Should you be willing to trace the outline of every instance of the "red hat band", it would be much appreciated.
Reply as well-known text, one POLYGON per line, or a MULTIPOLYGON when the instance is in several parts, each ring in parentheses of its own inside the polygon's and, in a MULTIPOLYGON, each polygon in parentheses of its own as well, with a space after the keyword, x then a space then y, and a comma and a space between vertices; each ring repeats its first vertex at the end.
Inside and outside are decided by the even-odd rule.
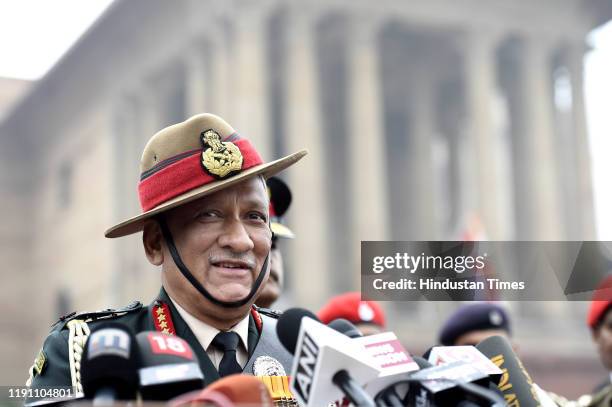
MULTIPOLYGON (((149 170, 141 174, 141 180, 138 186, 140 204, 144 213, 165 202, 193 189, 217 180, 217 178, 206 171, 202 164, 202 149, 194 149, 169 158, 157 164, 149 170)), ((242 156, 242 163, 239 172, 263 163, 263 161, 249 140, 241 138, 235 133, 224 141, 230 141, 239 149, 242 156)))

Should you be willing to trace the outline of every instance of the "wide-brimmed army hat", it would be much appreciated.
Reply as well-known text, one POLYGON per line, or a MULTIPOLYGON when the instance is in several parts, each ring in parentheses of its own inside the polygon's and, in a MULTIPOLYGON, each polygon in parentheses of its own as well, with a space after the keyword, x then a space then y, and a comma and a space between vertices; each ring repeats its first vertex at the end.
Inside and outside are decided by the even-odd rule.
POLYGON ((140 163, 140 181, 138 185, 138 192, 142 213, 123 221, 107 230, 104 236, 112 238, 128 235, 142 230, 145 220, 163 212, 229 187, 246 180, 260 175, 267 179, 295 163, 308 153, 305 149, 266 164, 249 140, 239 135, 231 126, 218 116, 211 114, 199 114, 183 122, 168 127, 155 134, 145 146, 140 163))

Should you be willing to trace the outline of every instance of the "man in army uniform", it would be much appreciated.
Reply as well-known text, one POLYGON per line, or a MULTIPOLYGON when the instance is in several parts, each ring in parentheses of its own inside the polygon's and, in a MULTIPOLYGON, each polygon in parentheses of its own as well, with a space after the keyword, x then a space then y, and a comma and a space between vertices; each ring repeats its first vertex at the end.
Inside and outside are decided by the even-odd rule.
POLYGON ((585 395, 579 398, 577 404, 581 406, 608 406, 612 405, 612 300, 612 276, 604 279, 595 291, 592 299, 587 317, 587 323, 591 331, 593 341, 596 346, 603 366, 609 372, 609 376, 600 384, 595 388, 592 395, 585 395))
MULTIPOLYGON (((441 328, 439 334, 439 343, 445 346, 461 346, 470 345, 475 346, 482 341, 492 336, 501 336, 511 341, 511 322, 508 314, 504 307, 498 304, 485 302, 460 305, 447 319, 441 328)), ((513 347, 516 352, 517 348, 514 343, 513 347)))
POLYGON ((283 256, 279 246, 279 238, 290 239, 295 237, 294 233, 283 223, 282 218, 290 206, 292 198, 291 192, 288 186, 279 177, 271 177, 266 181, 270 200, 270 213, 271 229, 273 233, 272 244, 270 255, 270 274, 268 279, 260 293, 256 301, 256 305, 265 308, 270 308, 274 302, 278 299, 282 292, 284 284, 284 265, 283 256))
POLYGON ((31 369, 28 384, 33 387, 74 386, 81 392, 80 373, 80 359, 87 336, 95 325, 108 320, 124 324, 135 333, 143 331, 158 331, 180 336, 194 349, 207 385, 228 374, 243 372, 252 374, 260 355, 274 357, 286 371, 290 370, 292 356, 282 347, 275 332, 276 314, 252 306, 267 277, 272 237, 268 208, 269 203, 265 180, 300 160, 307 152, 301 151, 265 164, 254 147, 221 118, 210 114, 201 114, 162 130, 153 136, 145 146, 140 165, 141 175, 138 190, 142 213, 118 224, 105 232, 105 237, 114 238, 142 231, 144 249, 150 264, 161 266, 162 287, 158 297, 147 307, 137 302, 121 309, 69 315, 61 318, 53 327, 31 369))

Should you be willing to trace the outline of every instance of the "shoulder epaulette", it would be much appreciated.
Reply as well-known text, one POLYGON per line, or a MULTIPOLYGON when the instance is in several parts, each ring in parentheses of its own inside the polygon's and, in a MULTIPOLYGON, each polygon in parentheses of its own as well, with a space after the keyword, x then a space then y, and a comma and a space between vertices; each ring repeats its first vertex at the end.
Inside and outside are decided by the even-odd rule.
POLYGON ((144 305, 139 301, 134 301, 127 306, 115 309, 110 308, 104 310, 80 312, 81 313, 73 312, 59 318, 53 325, 55 327, 59 325, 59 329, 63 329, 69 321, 76 319, 82 320, 86 322, 91 322, 103 319, 110 319, 140 310, 144 305))
POLYGON ((273 318, 278 319, 283 313, 282 311, 270 309, 268 308, 259 307, 254 305, 255 310, 259 313, 273 318))

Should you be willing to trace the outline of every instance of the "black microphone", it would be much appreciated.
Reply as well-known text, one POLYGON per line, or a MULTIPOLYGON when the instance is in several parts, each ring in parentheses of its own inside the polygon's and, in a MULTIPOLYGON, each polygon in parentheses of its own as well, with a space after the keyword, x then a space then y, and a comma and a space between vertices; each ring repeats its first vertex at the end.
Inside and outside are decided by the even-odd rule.
POLYGON ((413 359, 418 365, 420 370, 421 369, 426 369, 434 366, 424 357, 414 356, 413 355, 413 359))
MULTIPOLYGON (((425 389, 418 388, 418 383, 411 383, 409 387, 409 391, 405 395, 403 401, 404 405, 406 406, 435 407, 433 401, 429 399, 427 393, 425 389)), ((413 360, 418 364, 419 370, 423 370, 434 366, 430 362, 423 357, 413 356, 413 360)))
POLYGON ((507 404, 514 404, 524 406, 539 406, 540 402, 537 396, 536 389, 532 386, 533 382, 520 360, 514 352, 511 345, 507 339, 501 336, 492 336, 477 344, 476 348, 487 357, 502 370, 502 375, 498 384, 498 388, 501 392, 507 404))
MULTIPOLYGON (((488 382, 486 378, 478 379, 476 374, 472 379, 467 376, 448 382, 450 383, 454 382, 455 389, 464 393, 462 397, 467 397, 467 400, 461 401, 460 405, 465 406, 470 406, 475 404, 473 402, 490 406, 501 406, 505 405, 500 393, 495 390, 490 390, 491 380, 491 374, 490 369, 486 369, 480 364, 472 362, 473 358, 468 358, 463 348, 464 352, 458 352, 458 356, 457 361, 462 361, 469 365, 470 369, 475 367, 483 375, 489 376, 488 382)), ((435 367, 429 361, 417 356, 413 356, 414 361, 418 364, 421 370, 424 370, 435 367)), ((414 397, 414 393, 410 394, 404 399, 405 404, 409 404, 409 400, 408 396, 414 397)), ((422 400, 427 393, 425 389, 420 389, 422 400)), ((445 349, 460 349, 463 347, 445 347, 445 349)), ((427 351, 427 354, 431 354, 433 347, 427 351)), ((474 348, 473 352, 478 352, 474 348)), ((434 403, 431 399, 430 403, 434 403)))
POLYGON ((351 338, 358 338, 363 336, 363 335, 356 326, 349 321, 343 318, 339 318, 330 322, 327 326, 351 338))
POLYGON ((311 318, 316 321, 319 321, 318 317, 309 310, 298 308, 292 308, 283 312, 278 321, 276 327, 277 336, 283 345, 291 354, 295 354, 295 350, 302 320, 302 318, 307 317, 311 318))
POLYGON ((423 352, 422 358, 425 358, 423 359, 428 360, 432 351, 434 347, 433 346, 431 347, 424 353, 423 352))
POLYGON ((117 323, 107 323, 99 326, 88 337, 82 357, 81 364, 81 379, 85 398, 93 399, 93 405, 111 405, 116 400, 126 400, 135 399, 137 387, 137 373, 136 368, 138 355, 133 333, 124 325, 117 323))
POLYGON ((412 405, 421 407, 446 406, 477 406, 479 401, 483 401, 478 398, 479 393, 475 396, 472 383, 478 383, 482 384, 488 379, 488 375, 467 363, 459 361, 437 366, 432 366, 422 358, 414 359, 425 368, 414 373, 410 379, 411 385, 405 401, 407 405, 412 405))
POLYGON ((138 371, 140 392, 143 400, 167 400, 191 391, 203 389, 204 385, 204 377, 197 360, 192 349, 186 341, 179 337, 159 332, 149 331, 137 334, 136 339, 140 352, 140 367, 138 371))

